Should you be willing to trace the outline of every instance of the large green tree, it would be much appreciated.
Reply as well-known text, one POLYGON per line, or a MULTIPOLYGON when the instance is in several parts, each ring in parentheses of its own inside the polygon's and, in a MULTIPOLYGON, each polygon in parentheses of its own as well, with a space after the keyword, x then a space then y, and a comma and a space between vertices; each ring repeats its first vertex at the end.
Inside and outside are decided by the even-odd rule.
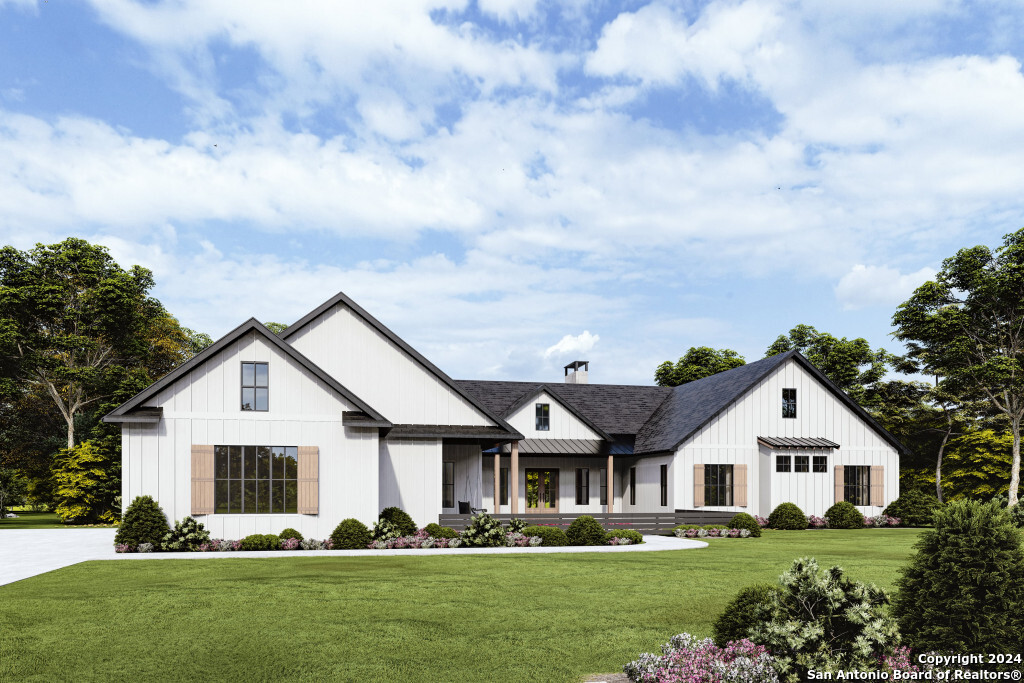
POLYGON ((1008 419, 1012 438, 1012 458, 1008 493, 1010 505, 1016 505, 1019 496, 1021 423, 1024 418, 1024 269, 1024 233, 1023 229, 1005 236, 1003 245, 993 250, 983 245, 962 249, 954 256, 945 260, 935 279, 919 287, 907 301, 901 304, 893 318, 897 338, 907 343, 912 356, 920 360, 926 372, 943 377, 947 390, 957 395, 983 394, 994 410, 1008 419))
POLYGON ((664 362, 655 370, 655 381, 660 386, 677 386, 744 365, 746 360, 732 349, 716 349, 703 346, 701 347, 692 347, 674 364, 668 360, 664 362))

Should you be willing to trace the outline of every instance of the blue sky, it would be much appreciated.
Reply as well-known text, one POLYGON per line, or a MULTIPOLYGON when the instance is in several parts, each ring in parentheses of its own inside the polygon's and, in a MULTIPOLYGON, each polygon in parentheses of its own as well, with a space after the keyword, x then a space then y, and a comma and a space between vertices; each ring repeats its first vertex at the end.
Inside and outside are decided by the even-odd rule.
POLYGON ((565 362, 590 359, 592 382, 651 383, 656 365, 696 345, 732 348, 755 361, 775 337, 799 323, 900 351, 889 335, 894 308, 960 247, 989 244, 1024 225, 1024 75, 1021 70, 1024 12, 1016 2, 933 0, 654 2, 499 0, 374 3, 177 0, 173 2, 0 0, 0 238, 20 249, 77 235, 107 246, 123 266, 139 263, 155 271, 157 295, 184 324, 217 337, 248 317, 289 323, 341 289, 456 378, 558 380, 565 362))

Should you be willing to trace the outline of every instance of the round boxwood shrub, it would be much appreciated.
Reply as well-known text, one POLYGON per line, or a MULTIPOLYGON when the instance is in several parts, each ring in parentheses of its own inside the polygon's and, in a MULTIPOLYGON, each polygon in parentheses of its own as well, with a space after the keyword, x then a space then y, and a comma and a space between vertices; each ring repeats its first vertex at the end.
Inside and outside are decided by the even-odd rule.
POLYGON ((592 516, 586 515, 581 515, 572 522, 565 533, 569 544, 575 546, 584 546, 603 545, 606 543, 605 538, 606 533, 602 526, 592 516))
POLYGON ((762 583, 743 588, 727 605, 713 626, 713 639, 718 647, 725 647, 729 641, 735 641, 748 638, 750 630, 769 614, 773 598, 780 590, 779 586, 762 583))
POLYGON ((409 514, 397 507, 387 507, 382 510, 379 516, 380 520, 389 522, 399 530, 401 536, 409 536, 413 535, 417 532, 418 527, 409 514))
POLYGON ((460 533, 449 527, 445 527, 435 523, 430 523, 423 528, 432 538, 458 538, 460 533))
POLYGON ((523 535, 530 537, 540 537, 542 540, 542 546, 567 546, 569 543, 565 533, 560 528, 551 526, 529 526, 522 530, 523 535))
POLYGON ((296 530, 291 528, 287 528, 278 534, 279 537, 282 541, 288 539, 294 538, 301 542, 305 538, 302 534, 296 530))
POLYGON ((901 526, 923 527, 931 525, 934 512, 939 509, 942 505, 935 496, 927 494, 915 489, 911 489, 904 492, 884 509, 883 514, 900 519, 901 526))
POLYGON ((840 501, 831 506, 824 515, 828 523, 829 528, 838 529, 855 529, 864 527, 864 515, 851 503, 847 501, 840 501))
POLYGON ((768 526, 773 529, 794 530, 803 530, 807 528, 808 524, 807 518, 798 506, 789 502, 781 504, 774 509, 769 516, 768 521, 768 526))
POLYGON ((635 530, 629 529, 610 531, 605 535, 605 545, 613 538, 625 539, 629 539, 632 544, 640 544, 644 543, 643 537, 641 533, 635 530))
POLYGON ((728 525, 729 529, 747 529, 750 533, 751 537, 761 537, 761 530, 760 526, 752 516, 747 513, 740 512, 733 516, 728 525))
POLYGON ((1020 532, 1012 523, 1008 512, 997 503, 960 500, 944 506, 934 514, 934 528, 922 533, 916 546, 917 551, 897 582, 898 591, 891 606, 905 640, 914 650, 946 652, 1018 652, 1024 632, 1024 556, 1020 532))
POLYGON ((365 524, 353 518, 348 518, 339 523, 332 533, 330 537, 333 549, 366 549, 371 541, 371 533, 365 524))
POLYGON ((123 544, 133 546, 137 546, 143 543, 150 543, 159 548, 164 537, 171 531, 167 518, 161 508, 151 496, 146 495, 135 498, 126 510, 114 539, 114 545, 123 544))
POLYGON ((255 551, 276 550, 280 550, 280 539, 277 535, 269 534, 252 534, 240 540, 240 550, 245 551, 255 551))

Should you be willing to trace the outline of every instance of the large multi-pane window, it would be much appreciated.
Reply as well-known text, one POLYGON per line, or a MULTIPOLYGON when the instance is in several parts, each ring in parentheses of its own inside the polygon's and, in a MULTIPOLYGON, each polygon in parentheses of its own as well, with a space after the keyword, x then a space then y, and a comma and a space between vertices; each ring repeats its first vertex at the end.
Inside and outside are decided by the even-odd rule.
POLYGON ((858 506, 865 506, 870 505, 870 466, 848 466, 844 467, 844 500, 858 506))
POLYGON ((797 390, 794 388, 784 388, 782 391, 782 418, 797 418, 797 409, 796 398, 797 390))
POLYGON ((455 507, 454 485, 454 462, 446 461, 443 465, 442 492, 442 507, 447 508, 451 508, 455 507))
POLYGON ((733 465, 712 465, 704 465, 705 487, 705 506, 733 506, 733 465))
POLYGON ((576 468, 575 472, 576 482, 576 505, 589 505, 589 468, 576 468))
POLYGON ((227 446, 217 445, 214 450, 215 512, 251 514, 297 513, 297 446, 227 446))
POLYGON ((549 431, 550 427, 550 405, 546 403, 538 403, 535 405, 536 419, 536 431, 549 431))
POLYGON ((608 505, 607 486, 607 469, 600 469, 600 505, 608 505))
POLYGON ((660 480, 661 506, 668 506, 668 466, 664 464, 660 466, 660 480))
POLYGON ((268 372, 268 362, 243 362, 241 377, 241 411, 267 411, 269 403, 268 372))

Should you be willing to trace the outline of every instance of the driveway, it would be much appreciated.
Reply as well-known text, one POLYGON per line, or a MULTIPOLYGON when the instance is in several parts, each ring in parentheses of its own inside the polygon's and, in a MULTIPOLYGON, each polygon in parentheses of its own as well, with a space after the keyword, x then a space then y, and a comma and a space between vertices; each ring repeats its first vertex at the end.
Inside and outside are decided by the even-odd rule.
POLYGON ((439 549, 297 551, 226 552, 201 553, 197 552, 130 554, 118 554, 113 551, 113 540, 117 529, 59 529, 27 530, 5 530, 0 533, 0 586, 87 560, 141 560, 186 559, 194 560, 328 556, 496 554, 524 553, 529 554, 596 552, 642 552, 705 548, 708 544, 702 541, 660 536, 644 536, 645 543, 641 545, 515 548, 473 548, 439 549))

